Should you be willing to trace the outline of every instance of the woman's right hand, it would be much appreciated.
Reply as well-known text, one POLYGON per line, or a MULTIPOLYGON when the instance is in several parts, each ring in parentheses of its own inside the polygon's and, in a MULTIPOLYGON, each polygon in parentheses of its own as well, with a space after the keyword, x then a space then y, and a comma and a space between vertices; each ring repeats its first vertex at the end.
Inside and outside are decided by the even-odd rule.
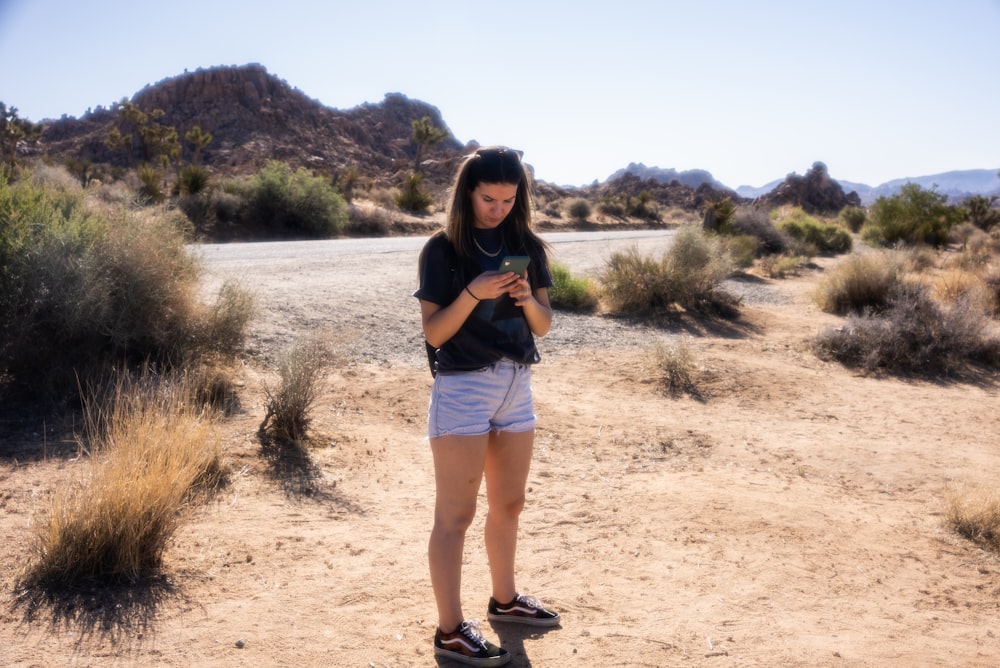
POLYGON ((478 275, 467 287, 478 300, 493 300, 507 293, 517 284, 519 277, 515 272, 508 272, 488 271, 478 275))

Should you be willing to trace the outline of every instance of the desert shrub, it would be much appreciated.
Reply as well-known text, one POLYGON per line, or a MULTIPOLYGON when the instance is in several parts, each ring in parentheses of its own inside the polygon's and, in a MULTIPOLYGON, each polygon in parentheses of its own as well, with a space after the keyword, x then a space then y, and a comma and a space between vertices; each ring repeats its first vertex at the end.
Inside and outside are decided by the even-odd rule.
POLYGON ((722 246, 732 259, 735 266, 741 268, 748 268, 752 266, 761 246, 761 242, 758 238, 748 234, 737 234, 730 236, 726 236, 722 238, 722 246))
POLYGON ((590 203, 586 199, 580 198, 574 198, 569 201, 566 208, 568 217, 578 222, 584 222, 590 217, 592 210, 590 203))
POLYGON ((796 274, 809 263, 810 259, 808 256, 791 255, 766 255, 755 262, 758 274, 770 278, 784 278, 790 275, 796 274))
POLYGON ((717 237, 703 232, 697 226, 686 226, 679 229, 671 245, 659 260, 643 255, 634 247, 628 251, 615 253, 611 256, 601 277, 602 288, 612 310, 627 313, 663 310, 676 306, 689 310, 731 315, 735 312, 738 300, 722 288, 722 283, 733 272, 733 263, 717 237))
POLYGON ((345 232, 350 235, 363 236, 386 236, 391 232, 393 220, 391 214, 385 209, 370 203, 350 204, 348 211, 348 222, 345 232))
POLYGON ((250 315, 246 299, 238 298, 239 290, 229 286, 216 306, 204 306, 198 297, 199 266, 186 248, 184 230, 178 226, 176 216, 152 208, 138 212, 117 208, 99 211, 88 206, 80 190, 40 188, 28 181, 13 184, 0 183, 0 313, 0 374, 18 387, 18 395, 59 399, 76 394, 76 378, 127 362, 174 365, 213 351, 232 351, 241 346, 250 315))
POLYGON ((566 266, 557 262, 552 262, 549 267, 554 284, 549 290, 549 296, 551 304, 554 308, 571 311, 582 311, 587 312, 595 310, 598 305, 598 288, 592 279, 584 277, 574 277, 566 266))
POLYGON ((326 238, 341 234, 348 220, 346 203, 334 187, 324 179, 313 175, 307 170, 300 168, 294 171, 285 163, 274 161, 267 164, 241 188, 243 206, 239 215, 246 226, 269 237, 326 238))
POLYGON ((858 233, 864 225, 867 220, 867 212, 863 207, 855 206, 847 206, 841 210, 838 217, 847 229, 854 233, 858 233))
POLYGON ((780 254, 788 250, 789 240, 775 226, 766 211, 755 207, 747 206, 734 207, 726 223, 720 227, 720 233, 728 235, 746 235, 755 238, 759 241, 758 248, 758 255, 780 254))
POLYGON ((328 341, 318 334, 297 341, 278 358, 279 385, 275 387, 265 384, 266 414, 259 428, 259 433, 265 434, 282 442, 298 443, 305 437, 310 420, 310 414, 314 404, 321 391, 325 375, 331 361, 332 353, 328 341))
POLYGON ((962 204, 968 222, 983 231, 988 231, 1000 224, 1000 210, 994 206, 1000 197, 996 196, 975 195, 965 199, 962 204))
POLYGON ((658 343, 653 350, 655 365, 664 388, 672 395, 685 393, 697 396, 699 394, 695 380, 695 375, 697 364, 690 346, 681 339, 668 344, 658 343))
POLYGON ((147 163, 143 163, 138 167, 137 174, 141 184, 139 192, 141 197, 147 202, 156 203, 162 202, 165 198, 163 183, 163 174, 153 166, 147 163))
POLYGON ((951 490, 946 497, 945 522, 947 526, 960 535, 994 552, 1000 552, 1000 498, 995 489, 983 487, 965 489, 960 492, 951 490))
POLYGON ((200 165, 191 164, 182 168, 179 175, 177 185, 178 192, 183 195, 195 195, 205 190, 208 185, 210 179, 210 175, 207 169, 200 165))
POLYGON ((852 238, 846 230, 835 224, 823 223, 799 209, 794 209, 783 213, 777 224, 778 230, 792 238, 813 248, 819 253, 829 253, 836 254, 848 252, 852 249, 852 238))
POLYGON ((1000 316, 1000 268, 994 267, 989 269, 984 273, 983 278, 984 287, 986 292, 987 312, 995 316, 1000 316))
POLYGON ((199 493, 212 491, 224 481, 225 475, 214 415, 191 410, 190 397, 183 383, 155 382, 148 378, 137 381, 120 380, 108 394, 97 393, 86 403, 86 431, 80 438, 81 449, 89 456, 83 461, 88 470, 80 483, 56 488, 51 503, 38 524, 33 556, 19 579, 20 589, 50 589, 94 584, 129 584, 158 573, 170 539, 183 521, 185 508, 199 493))
POLYGON ((930 279, 931 292, 933 297, 942 303, 953 304, 966 299, 973 305, 985 311, 989 309, 989 301, 986 292, 986 287, 982 279, 972 272, 958 268, 951 268, 939 272, 930 279))
POLYGON ((861 236, 868 243, 887 246, 899 243, 912 244, 924 243, 937 247, 946 243, 948 231, 964 217, 963 208, 947 205, 947 196, 922 188, 916 184, 910 183, 903 186, 897 195, 890 197, 880 197, 870 208, 868 223, 861 229, 861 236))
POLYGON ((832 269, 821 279, 816 288, 814 299, 818 306, 825 312, 843 315, 854 313, 879 312, 887 307, 890 296, 903 279, 903 273, 899 264, 884 253, 871 253, 862 255, 852 255, 832 269))
POLYGON ((621 218, 625 216, 625 207, 618 199, 602 198, 597 204, 596 208, 598 212, 604 215, 621 218))
POLYGON ((737 208, 730 198, 726 197, 721 199, 709 201, 706 205, 703 216, 702 226, 705 230, 727 234, 732 233, 731 224, 737 208))
POLYGON ((867 370, 930 375, 960 371, 971 362, 994 367, 1000 364, 1000 339, 990 332, 989 321, 966 300, 943 307, 932 299, 925 285, 904 282, 895 286, 889 296, 887 306, 882 312, 864 315, 851 315, 842 327, 825 331, 816 338, 816 348, 820 356, 867 370))
POLYGON ((434 202, 433 196, 422 187, 423 179, 423 175, 418 172, 411 172, 406 175, 403 185, 396 196, 395 203, 401 210, 413 212, 422 212, 428 209, 434 202))

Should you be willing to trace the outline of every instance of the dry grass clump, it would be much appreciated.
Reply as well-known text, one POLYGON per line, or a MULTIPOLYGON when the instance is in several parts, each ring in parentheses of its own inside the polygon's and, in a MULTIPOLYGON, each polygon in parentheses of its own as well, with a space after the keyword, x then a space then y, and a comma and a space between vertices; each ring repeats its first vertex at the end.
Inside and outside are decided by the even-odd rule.
POLYGON ((637 248, 611 255, 601 279, 603 293, 611 310, 622 313, 644 313, 662 311, 677 307, 687 310, 729 316, 735 315, 739 299, 721 288, 723 283, 733 272, 734 264, 719 238, 705 233, 694 225, 680 228, 671 246, 659 260, 640 254, 637 248))
POLYGON ((85 476, 77 483, 55 491, 52 502, 36 528, 35 555, 18 581, 21 589, 42 588, 48 590, 91 584, 129 584, 159 573, 167 544, 183 519, 185 509, 199 492, 214 489, 225 478, 214 417, 193 407, 187 388, 181 383, 145 381, 121 381, 102 399, 91 399, 86 408, 86 436, 79 439, 84 459, 85 476))
POLYGON ((697 362, 690 346, 684 340, 678 340, 667 344, 661 342, 654 347, 653 352, 656 368, 665 389, 672 395, 685 393, 695 396, 699 395, 695 378, 697 367, 697 362))
POLYGON ((265 385, 264 390, 266 398, 266 413, 258 432, 285 443, 299 443, 305 436, 310 420, 309 414, 317 398, 321 393, 326 372, 332 360, 332 352, 328 339, 320 334, 299 340, 281 355, 278 361, 278 370, 280 381, 277 387, 265 385))
POLYGON ((880 312, 886 308, 891 291, 903 281, 903 272, 899 263, 885 253, 872 253, 860 255, 852 255, 836 266, 818 283, 814 296, 815 303, 825 312, 843 315, 854 313, 858 314, 868 311, 880 312))
POLYGON ((960 492, 952 490, 946 498, 945 522, 948 527, 964 537, 995 552, 1000 552, 1000 496, 995 489, 980 488, 968 488, 960 492))

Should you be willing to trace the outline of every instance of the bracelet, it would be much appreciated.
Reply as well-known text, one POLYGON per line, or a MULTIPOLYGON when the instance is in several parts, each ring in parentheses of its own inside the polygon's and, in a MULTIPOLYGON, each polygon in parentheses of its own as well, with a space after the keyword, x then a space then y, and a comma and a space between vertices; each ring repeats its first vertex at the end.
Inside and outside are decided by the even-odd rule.
POLYGON ((475 293, 474 295, 467 284, 464 289, 478 302, 482 300, 476 296, 475 293))

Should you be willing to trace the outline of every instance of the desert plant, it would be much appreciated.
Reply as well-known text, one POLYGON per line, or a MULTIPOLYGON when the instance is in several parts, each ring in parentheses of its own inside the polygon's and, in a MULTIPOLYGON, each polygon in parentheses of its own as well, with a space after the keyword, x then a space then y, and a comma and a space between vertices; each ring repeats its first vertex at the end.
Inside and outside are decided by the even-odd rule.
POLYGON ((857 206, 847 206, 840 211, 839 218, 847 228, 853 233, 858 233, 861 229, 867 220, 867 212, 863 207, 857 206))
POLYGON ((733 207, 731 213, 724 219, 724 223, 719 226, 719 233, 730 236, 749 236, 758 240, 757 251, 758 256, 784 253, 789 245, 789 240, 775 226, 765 210, 756 207, 748 206, 733 207))
POLYGON ((846 230, 835 224, 823 223, 798 208, 784 211, 779 216, 777 227, 779 231, 798 241, 805 243, 814 248, 819 253, 829 253, 836 254, 848 252, 852 249, 852 238, 846 230))
POLYGON ((948 527, 962 536, 995 552, 1000 552, 1000 497, 995 489, 984 487, 970 487, 960 491, 950 490, 946 498, 945 522, 948 527))
POLYGON ((551 262, 549 268, 554 284, 549 290, 550 301, 553 307, 561 310, 590 312, 596 309, 599 301, 597 284, 591 279, 584 277, 574 277, 566 266, 557 262, 551 262))
POLYGON ((962 204, 965 211, 968 222, 980 229, 987 232, 997 225, 1000 225, 1000 209, 995 206, 998 199, 1000 199, 997 195, 988 196, 982 195, 974 195, 964 200, 962 204))
POLYGON ((869 243, 890 246, 897 243, 914 244, 923 243, 938 247, 946 242, 949 229, 961 221, 965 214, 962 208, 947 205, 947 196, 931 190, 925 190, 916 184, 908 183, 902 187, 899 193, 891 197, 881 197, 871 206, 868 222, 861 230, 862 238, 869 243))
POLYGON ((733 264, 718 238, 704 233, 698 226, 690 225, 679 229, 671 245, 660 260, 642 256, 635 247, 626 252, 612 254, 601 277, 602 288, 612 310, 624 313, 665 310, 675 306, 690 310, 733 315, 739 300, 721 288, 722 282, 733 272, 733 264))
POLYGON ((814 340, 820 356, 869 371, 882 370, 895 373, 944 374, 959 372, 972 362, 992 367, 1000 365, 1000 338, 991 333, 988 320, 965 299, 944 308, 932 299, 926 286, 911 282, 902 282, 891 290, 885 310, 877 314, 851 315, 842 327, 825 331, 814 340))
POLYGON ((592 210, 590 203, 586 199, 580 198, 573 198, 567 203, 566 210, 569 217, 576 222, 584 222, 590 217, 592 210))
POLYGON ((208 352, 233 352, 241 346, 249 318, 248 299, 242 299, 236 287, 227 288, 215 307, 203 305, 198 296, 199 265, 186 246, 185 234, 175 215, 152 208, 137 212, 118 207, 101 211, 88 206, 79 185, 68 188, 41 187, 26 179, 15 184, 0 183, 0 313, 0 373, 17 385, 21 396, 60 398, 74 395, 74 378, 127 362, 179 365, 208 352))
POLYGON ((188 393, 183 383, 165 382, 150 376, 136 381, 118 380, 107 394, 95 393, 86 403, 86 431, 79 439, 89 473, 77 484, 57 488, 35 536, 34 556, 18 580, 20 589, 40 588, 47 590, 95 583, 128 584, 159 573, 169 541, 183 520, 185 507, 199 492, 214 490, 226 477, 213 414, 192 410, 188 393))
POLYGON ((181 169, 178 179, 177 186, 178 192, 183 195, 195 195, 205 190, 208 185, 210 177, 208 170, 203 166, 195 164, 190 164, 181 169))
POLYGON ((162 202, 165 197, 163 186, 163 174, 155 167, 148 163, 143 163, 138 166, 137 174, 142 185, 140 189, 140 196, 148 202, 157 203, 162 202))
POLYGON ((653 350, 656 367, 660 375, 660 379, 666 390, 673 395, 684 393, 698 395, 695 379, 696 361, 689 345, 684 340, 677 340, 668 344, 658 343, 653 350))
POLYGON ((410 172, 405 176, 403 184, 396 196, 395 202, 398 207, 405 211, 418 212, 422 212, 432 205, 434 200, 432 195, 423 189, 422 185, 423 181, 423 175, 418 172, 410 172))
POLYGON ((422 168, 423 155, 427 149, 448 137, 449 133, 446 129, 435 127, 429 116, 425 116, 419 119, 415 119, 411 121, 412 134, 416 146, 414 171, 419 173, 422 168))
POLYGON ((266 384, 264 390, 266 398, 266 414, 259 428, 259 433, 268 435, 282 442, 299 443, 306 435, 313 406, 322 389, 322 384, 333 354, 328 341, 322 335, 313 335, 295 342, 278 359, 279 384, 276 388, 266 384))
POLYGON ((284 162, 272 161, 266 165, 247 183, 237 187, 241 191, 243 206, 240 215, 245 225, 269 237, 326 238, 341 234, 348 220, 346 203, 334 187, 325 180, 302 168, 294 170, 284 162))
POLYGON ((392 216, 387 210, 372 203, 349 204, 348 214, 349 220, 345 232, 350 235, 367 236, 387 236, 391 231, 393 223, 392 216))
POLYGON ((852 255, 832 269, 818 282, 814 294, 814 301, 825 312, 843 315, 854 313, 879 312, 885 309, 888 304, 890 296, 903 279, 903 272, 899 263, 885 253, 871 253, 862 255, 852 255))

